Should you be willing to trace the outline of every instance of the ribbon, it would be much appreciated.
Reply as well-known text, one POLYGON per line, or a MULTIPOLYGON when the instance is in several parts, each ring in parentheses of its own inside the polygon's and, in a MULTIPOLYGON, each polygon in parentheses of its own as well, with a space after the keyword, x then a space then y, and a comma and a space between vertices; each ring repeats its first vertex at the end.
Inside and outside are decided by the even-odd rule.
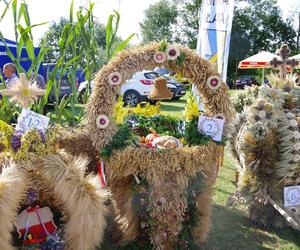
POLYGON ((40 207, 39 206, 35 206, 35 207, 32 208, 32 207, 27 208, 26 211, 28 212, 27 214, 25 228, 25 232, 23 237, 23 241, 27 241, 26 240, 30 227, 29 225, 30 221, 30 213, 31 213, 35 212, 37 215, 39 221, 43 229, 47 236, 49 236, 51 235, 48 231, 43 222, 39 212, 40 207))
POLYGON ((105 174, 105 165, 103 160, 99 161, 101 160, 99 160, 97 165, 99 178, 100 178, 101 187, 103 188, 107 186, 107 180, 105 174))

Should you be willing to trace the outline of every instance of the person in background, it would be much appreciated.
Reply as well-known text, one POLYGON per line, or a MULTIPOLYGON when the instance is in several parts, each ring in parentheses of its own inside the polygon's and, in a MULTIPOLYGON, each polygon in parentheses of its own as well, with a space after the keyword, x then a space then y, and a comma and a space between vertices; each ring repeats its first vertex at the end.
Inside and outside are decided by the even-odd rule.
POLYGON ((3 67, 3 75, 4 75, 6 79, 5 83, 9 89, 10 88, 16 83, 16 81, 19 79, 16 74, 16 66, 12 63, 6 63, 3 67))
POLYGON ((36 77, 34 73, 32 73, 30 77, 30 81, 36 81, 37 86, 42 89, 45 89, 45 81, 44 77, 40 74, 37 74, 36 77))

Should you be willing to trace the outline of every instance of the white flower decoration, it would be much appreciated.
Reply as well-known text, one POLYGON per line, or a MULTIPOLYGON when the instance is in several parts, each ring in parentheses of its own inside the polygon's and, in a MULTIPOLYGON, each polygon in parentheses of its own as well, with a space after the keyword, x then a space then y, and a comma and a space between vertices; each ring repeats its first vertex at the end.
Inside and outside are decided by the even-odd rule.
POLYGON ((207 79, 207 84, 209 88, 214 90, 218 89, 221 85, 221 81, 219 77, 217 76, 212 76, 207 79))
POLYGON ((296 162, 300 161, 300 155, 296 155, 293 157, 293 161, 296 162))
POLYGON ((262 107, 263 108, 265 104, 265 101, 264 100, 260 100, 259 102, 258 100, 257 106, 262 107))
POLYGON ((98 128, 102 129, 106 128, 109 124, 109 118, 105 115, 98 115, 96 119, 96 123, 98 128))
POLYGON ((300 143, 296 143, 295 145, 294 143, 294 150, 299 151, 300 149, 300 143))
POLYGON ((162 204, 165 204, 166 202, 166 198, 165 197, 161 197, 160 200, 162 204))
POLYGON ((109 83, 112 85, 117 85, 121 84, 122 80, 122 75, 118 72, 113 72, 109 74, 108 79, 109 83))
POLYGON ((21 72, 19 80, 10 88, 1 90, 0 93, 7 96, 12 96, 11 100, 16 102, 20 104, 23 108, 28 108, 29 104, 32 103, 37 100, 39 96, 41 96, 45 94, 45 90, 44 89, 40 89, 36 84, 36 82, 29 82, 26 76, 23 72, 22 74, 21 72))
POLYGON ((294 120, 290 120, 290 125, 293 127, 297 127, 298 126, 298 122, 297 121, 293 119, 294 120))
POLYGON ((298 131, 294 131, 293 133, 293 137, 296 139, 300 139, 300 133, 298 131))
POLYGON ((256 116, 254 115, 250 115, 248 118, 249 122, 253 124, 257 122, 256 120, 256 116))
POLYGON ((260 119, 264 119, 266 116, 266 112, 263 110, 262 110, 258 112, 258 115, 260 119))
POLYGON ((166 52, 167 56, 167 59, 170 60, 176 60, 177 58, 177 56, 178 58, 180 54, 180 50, 176 47, 172 45, 169 45, 167 48, 166 52))
POLYGON ((164 63, 166 61, 167 57, 165 53, 161 51, 159 51, 155 53, 153 57, 154 61, 157 63, 164 63))
POLYGON ((286 114, 288 119, 292 119, 296 116, 292 113, 290 112, 286 114))

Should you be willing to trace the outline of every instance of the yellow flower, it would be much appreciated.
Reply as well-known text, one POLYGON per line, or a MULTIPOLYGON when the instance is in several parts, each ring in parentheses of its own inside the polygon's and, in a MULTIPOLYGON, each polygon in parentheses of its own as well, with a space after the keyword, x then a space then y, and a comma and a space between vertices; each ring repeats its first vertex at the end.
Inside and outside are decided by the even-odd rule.
POLYGON ((28 108, 29 104, 37 100, 39 96, 41 96, 45 94, 45 90, 39 88, 36 84, 36 82, 29 82, 26 77, 27 76, 23 73, 20 74, 20 79, 10 88, 2 90, 0 90, 0 93, 7 96, 12 96, 11 100, 16 102, 20 104, 23 108, 28 108))
POLYGON ((184 119, 187 121, 191 121, 194 117, 198 117, 199 115, 199 111, 197 103, 193 95, 190 93, 188 96, 187 102, 184 113, 184 119))
POLYGON ((128 108, 125 108, 122 96, 119 96, 118 100, 115 106, 113 114, 113 118, 116 124, 122 124, 124 120, 128 113, 128 108))
POLYGON ((147 103, 143 108, 140 104, 136 105, 138 106, 129 110, 133 113, 142 115, 146 117, 150 117, 159 114, 160 110, 160 105, 158 102, 156 105, 152 105, 149 103, 147 103))
POLYGON ((4 146, 5 147, 4 150, 5 151, 9 149, 10 149, 10 141, 11 137, 14 132, 14 128, 6 123, 4 121, 0 120, 0 140, 1 142, 4 146))
POLYGON ((187 143, 185 139, 185 138, 182 137, 178 140, 184 145, 188 144, 187 143))

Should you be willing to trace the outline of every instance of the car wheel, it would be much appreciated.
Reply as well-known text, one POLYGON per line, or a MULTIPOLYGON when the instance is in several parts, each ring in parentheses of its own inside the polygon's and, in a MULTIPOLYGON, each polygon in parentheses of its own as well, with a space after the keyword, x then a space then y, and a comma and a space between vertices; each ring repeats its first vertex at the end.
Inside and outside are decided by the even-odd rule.
POLYGON ((83 103, 84 102, 83 98, 86 91, 86 88, 84 88, 79 92, 78 97, 78 99, 79 103, 83 103))
POLYGON ((138 92, 137 92, 133 90, 128 90, 128 91, 124 93, 123 100, 126 106, 129 106, 134 107, 139 103, 141 102, 141 97, 138 92))
POLYGON ((157 104, 157 100, 154 100, 148 99, 148 102, 152 105, 156 105, 157 104))
POLYGON ((171 99, 173 100, 178 100, 182 97, 180 96, 176 96, 171 99))

